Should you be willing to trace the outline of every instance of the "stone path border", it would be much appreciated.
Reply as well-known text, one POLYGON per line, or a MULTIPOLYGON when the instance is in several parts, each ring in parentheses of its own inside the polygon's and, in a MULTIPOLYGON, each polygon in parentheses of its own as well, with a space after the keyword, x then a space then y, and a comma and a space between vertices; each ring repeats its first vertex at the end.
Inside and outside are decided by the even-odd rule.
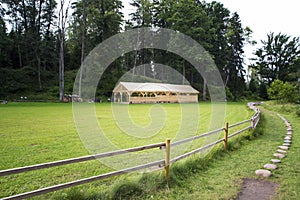
MULTIPOLYGON (((257 200, 255 199, 266 200, 273 199, 276 190, 280 185, 269 181, 258 179, 247 179, 243 179, 243 180, 242 190, 238 193, 237 200, 257 200)), ((287 128, 286 136, 284 138, 284 144, 278 147, 277 151, 272 155, 278 157, 271 159, 271 163, 268 163, 263 166, 264 169, 260 169, 255 171, 257 176, 266 177, 270 177, 272 174, 272 170, 278 169, 278 164, 281 163, 283 158, 285 157, 292 142, 292 138, 293 132, 291 124, 283 117, 281 115, 277 114, 280 118, 284 121, 287 128)), ((249 108, 251 106, 253 110, 260 111, 255 107, 255 103, 248 103, 249 108)))
POLYGON ((271 159, 272 164, 270 163, 268 163, 264 165, 264 169, 259 169, 255 171, 255 174, 258 176, 266 177, 270 177, 272 174, 271 170, 275 170, 279 168, 278 167, 277 164, 282 162, 282 159, 284 159, 292 143, 292 139, 293 131, 291 124, 290 125, 289 121, 279 114, 277 114, 285 123, 287 130, 286 135, 284 138, 284 143, 280 146, 278 146, 278 148, 276 152, 272 155, 277 158, 275 159, 271 159))

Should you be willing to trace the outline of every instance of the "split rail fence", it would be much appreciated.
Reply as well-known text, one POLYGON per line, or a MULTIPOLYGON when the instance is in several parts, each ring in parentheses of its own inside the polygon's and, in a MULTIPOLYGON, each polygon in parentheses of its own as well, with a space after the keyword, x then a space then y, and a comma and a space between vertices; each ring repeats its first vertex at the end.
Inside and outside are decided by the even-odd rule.
POLYGON ((224 148, 227 149, 227 144, 229 139, 240 134, 245 131, 250 129, 254 129, 258 123, 260 118, 260 111, 255 106, 255 104, 248 104, 251 109, 255 110, 255 114, 251 118, 247 120, 230 125, 227 122, 224 127, 199 135, 171 143, 170 139, 168 139, 164 142, 137 147, 131 148, 110 152, 68 159, 34 165, 10 169, 0 171, 0 176, 6 176, 30 171, 65 165, 69 164, 76 163, 108 157, 135 152, 158 148, 161 149, 165 149, 165 159, 129 168, 121 170, 111 172, 78 180, 43 188, 28 192, 7 197, 3 198, 3 200, 14 199, 21 199, 28 198, 48 193, 67 188, 91 182, 103 179, 144 169, 152 167, 164 167, 165 177, 168 182, 170 175, 170 164, 190 156, 194 154, 199 153, 220 143, 224 142, 224 148), (196 140, 222 131, 224 131, 224 137, 218 140, 194 150, 174 158, 170 159, 170 151, 171 147, 175 146, 196 140), (237 131, 229 135, 229 129, 248 123, 250 125, 237 131))

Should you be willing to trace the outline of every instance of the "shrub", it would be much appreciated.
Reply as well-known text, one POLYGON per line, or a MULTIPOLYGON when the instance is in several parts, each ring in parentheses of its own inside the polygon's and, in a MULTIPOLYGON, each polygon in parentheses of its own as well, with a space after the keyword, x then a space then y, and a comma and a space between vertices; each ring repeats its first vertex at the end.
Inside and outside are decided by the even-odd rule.
POLYGON ((300 116, 300 105, 298 105, 296 109, 296 114, 299 118, 300 116))
POLYGON ((281 103, 292 103, 296 101, 297 95, 297 88, 288 82, 284 83, 282 81, 278 80, 277 80, 273 82, 268 90, 267 90, 269 98, 276 100, 281 103))

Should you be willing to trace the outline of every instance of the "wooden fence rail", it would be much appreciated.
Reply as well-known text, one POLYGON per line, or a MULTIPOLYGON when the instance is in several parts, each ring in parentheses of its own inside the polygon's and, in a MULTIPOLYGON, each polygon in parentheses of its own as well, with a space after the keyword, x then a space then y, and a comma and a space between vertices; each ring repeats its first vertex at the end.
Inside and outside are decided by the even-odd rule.
POLYGON ((75 186, 95 181, 100 180, 111 177, 128 173, 132 172, 151 167, 160 165, 164 165, 165 161, 166 160, 159 160, 161 161, 156 161, 154 162, 141 165, 117 171, 115 171, 104 174, 74 181, 57 185, 52 186, 24 193, 4 198, 2 200, 22 199, 36 196, 52 192, 59 190, 64 189, 75 186))
POLYGON ((171 143, 170 139, 166 139, 166 141, 160 143, 137 147, 125 149, 109 152, 68 159, 23 167, 16 168, 4 170, 0 170, 0 176, 5 176, 10 175, 41 169, 69 164, 76 163, 108 157, 134 152, 157 148, 165 149, 165 160, 161 160, 152 162, 129 168, 111 172, 91 177, 73 181, 36 190, 3 198, 3 200, 14 199, 22 199, 32 197, 75 186, 103 179, 144 169, 152 167, 164 167, 166 180, 168 181, 170 176, 170 164, 190 156, 197 153, 201 152, 219 143, 224 142, 224 148, 227 149, 227 145, 228 139, 238 135, 245 131, 250 129, 254 129, 258 123, 260 119, 260 111, 254 106, 255 114, 251 118, 231 125, 227 123, 224 127, 205 133, 178 141, 171 143), (179 145, 212 135, 222 131, 224 131, 224 138, 218 140, 206 145, 179 156, 171 159, 170 156, 171 147, 179 145), (229 130, 234 127, 239 126, 251 122, 251 125, 241 129, 229 135, 229 130))
POLYGON ((4 170, 0 171, 0 176, 4 176, 9 175, 20 173, 30 171, 41 169, 58 166, 69 164, 82 162, 92 160, 108 157, 124 154, 132 152, 142 151, 144 150, 156 148, 161 148, 167 144, 164 143, 156 143, 158 144, 154 144, 143 146, 125 149, 116 151, 103 153, 99 154, 86 156, 57 161, 46 163, 28 166, 4 170))
POLYGON ((222 131, 224 130, 224 128, 220 128, 206 133, 204 133, 200 135, 195 136, 188 138, 178 141, 175 142, 171 144, 172 147, 175 146, 186 143, 192 141, 208 136, 222 131))

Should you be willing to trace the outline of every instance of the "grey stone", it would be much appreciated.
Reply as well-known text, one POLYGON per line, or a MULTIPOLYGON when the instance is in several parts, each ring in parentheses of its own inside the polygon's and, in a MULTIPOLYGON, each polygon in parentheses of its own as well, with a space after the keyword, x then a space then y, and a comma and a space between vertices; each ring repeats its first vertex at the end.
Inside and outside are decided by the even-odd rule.
POLYGON ((293 131, 293 130, 290 126, 289 128, 288 126, 287 131, 293 131))
POLYGON ((284 143, 283 146, 291 147, 290 146, 292 145, 289 143, 284 143))
POLYGON ((281 160, 277 159, 272 159, 270 160, 274 163, 281 163, 281 160))
POLYGON ((266 169, 272 170, 273 168, 273 170, 278 168, 278 166, 274 164, 265 164, 264 167, 266 169))
POLYGON ((280 153, 286 154, 288 152, 280 149, 279 150, 278 148, 277 152, 280 153))
POLYGON ((287 131, 288 136, 289 135, 292 135, 294 133, 291 131, 287 131))
POLYGON ((277 157, 282 159, 283 158, 286 156, 283 154, 278 153, 274 153, 273 156, 277 157))
POLYGON ((290 148, 287 146, 278 146, 280 149, 284 150, 288 150, 290 148))
POLYGON ((257 176, 270 177, 272 175, 271 171, 263 169, 258 169, 260 170, 256 170, 255 173, 257 176))
POLYGON ((284 140, 284 143, 292 143, 292 141, 290 140, 284 140))
POLYGON ((292 139, 291 136, 287 136, 283 139, 287 140, 291 140, 292 139))

